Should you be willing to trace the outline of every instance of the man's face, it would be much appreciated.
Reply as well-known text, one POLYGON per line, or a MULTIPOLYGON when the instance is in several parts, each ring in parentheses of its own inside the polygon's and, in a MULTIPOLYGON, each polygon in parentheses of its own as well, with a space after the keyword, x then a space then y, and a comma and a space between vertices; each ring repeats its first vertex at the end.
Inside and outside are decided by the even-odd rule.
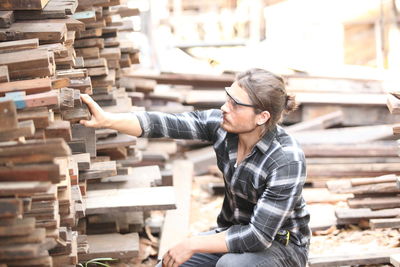
POLYGON ((246 91, 239 86, 235 81, 231 87, 226 88, 227 95, 226 96, 226 101, 222 107, 221 105, 221 109, 223 113, 223 119, 221 123, 222 128, 228 132, 240 134, 243 133, 248 133, 254 130, 257 125, 256 121, 257 115, 246 91))

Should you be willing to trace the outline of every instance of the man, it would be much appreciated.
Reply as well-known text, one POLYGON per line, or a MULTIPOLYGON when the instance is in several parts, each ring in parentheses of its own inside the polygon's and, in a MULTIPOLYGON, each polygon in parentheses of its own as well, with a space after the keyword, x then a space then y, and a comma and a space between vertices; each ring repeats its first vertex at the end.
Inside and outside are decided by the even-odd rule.
POLYGON ((107 127, 136 136, 210 140, 216 152, 218 168, 224 173, 225 189, 225 196, 222 209, 217 220, 219 229, 200 235, 187 238, 168 250, 159 266, 261 266, 306 266, 310 233, 308 225, 309 219, 301 193, 306 177, 306 170, 304 154, 296 141, 277 125, 281 118, 283 112, 291 112, 296 106, 293 96, 287 96, 282 78, 262 69, 251 69, 238 75, 232 86, 226 89, 227 100, 220 110, 198 111, 180 114, 168 114, 156 112, 137 112, 133 114, 110 114, 105 112, 88 96, 82 97, 93 115, 91 121, 80 121, 88 127, 107 127))

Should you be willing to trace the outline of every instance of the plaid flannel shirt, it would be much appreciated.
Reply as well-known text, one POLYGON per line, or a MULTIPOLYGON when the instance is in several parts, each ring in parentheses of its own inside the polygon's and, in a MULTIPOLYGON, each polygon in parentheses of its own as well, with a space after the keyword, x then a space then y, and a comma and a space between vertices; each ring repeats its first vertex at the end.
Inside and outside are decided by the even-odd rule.
POLYGON ((229 252, 239 253, 261 251, 267 249, 271 244, 278 230, 288 230, 291 234, 291 241, 298 245, 303 246, 308 245, 310 238, 310 231, 308 226, 309 214, 306 209, 306 205, 301 193, 306 177, 306 167, 304 154, 296 141, 279 126, 267 132, 255 146, 249 155, 236 167, 238 135, 226 132, 220 125, 222 117, 221 110, 211 110, 190 112, 179 114, 169 114, 157 112, 135 112, 141 125, 143 132, 142 136, 152 138, 167 137, 181 139, 196 139, 212 141, 216 154, 218 167, 224 173, 225 187, 225 196, 222 209, 218 217, 217 221, 221 231, 226 230, 226 242, 229 252))

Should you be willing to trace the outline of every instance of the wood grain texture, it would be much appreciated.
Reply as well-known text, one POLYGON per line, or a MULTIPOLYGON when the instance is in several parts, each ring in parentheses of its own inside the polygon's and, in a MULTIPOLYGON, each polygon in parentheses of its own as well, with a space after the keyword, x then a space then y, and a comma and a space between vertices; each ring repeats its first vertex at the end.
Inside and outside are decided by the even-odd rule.
POLYGON ((2 0, 2 2, 0 2, 0 10, 41 10, 46 6, 49 1, 50 0, 2 0))

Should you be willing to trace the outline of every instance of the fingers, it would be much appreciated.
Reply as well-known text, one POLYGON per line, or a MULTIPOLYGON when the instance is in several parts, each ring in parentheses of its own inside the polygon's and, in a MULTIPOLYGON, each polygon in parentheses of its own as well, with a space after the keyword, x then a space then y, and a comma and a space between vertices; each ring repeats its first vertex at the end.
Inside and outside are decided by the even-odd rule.
POLYGON ((88 94, 81 94, 80 96, 82 101, 87 105, 91 113, 96 116, 102 109, 101 108, 88 94))
POLYGON ((170 251, 166 251, 168 252, 164 255, 163 260, 163 266, 168 267, 173 267, 174 265, 174 260, 170 254, 170 251))

